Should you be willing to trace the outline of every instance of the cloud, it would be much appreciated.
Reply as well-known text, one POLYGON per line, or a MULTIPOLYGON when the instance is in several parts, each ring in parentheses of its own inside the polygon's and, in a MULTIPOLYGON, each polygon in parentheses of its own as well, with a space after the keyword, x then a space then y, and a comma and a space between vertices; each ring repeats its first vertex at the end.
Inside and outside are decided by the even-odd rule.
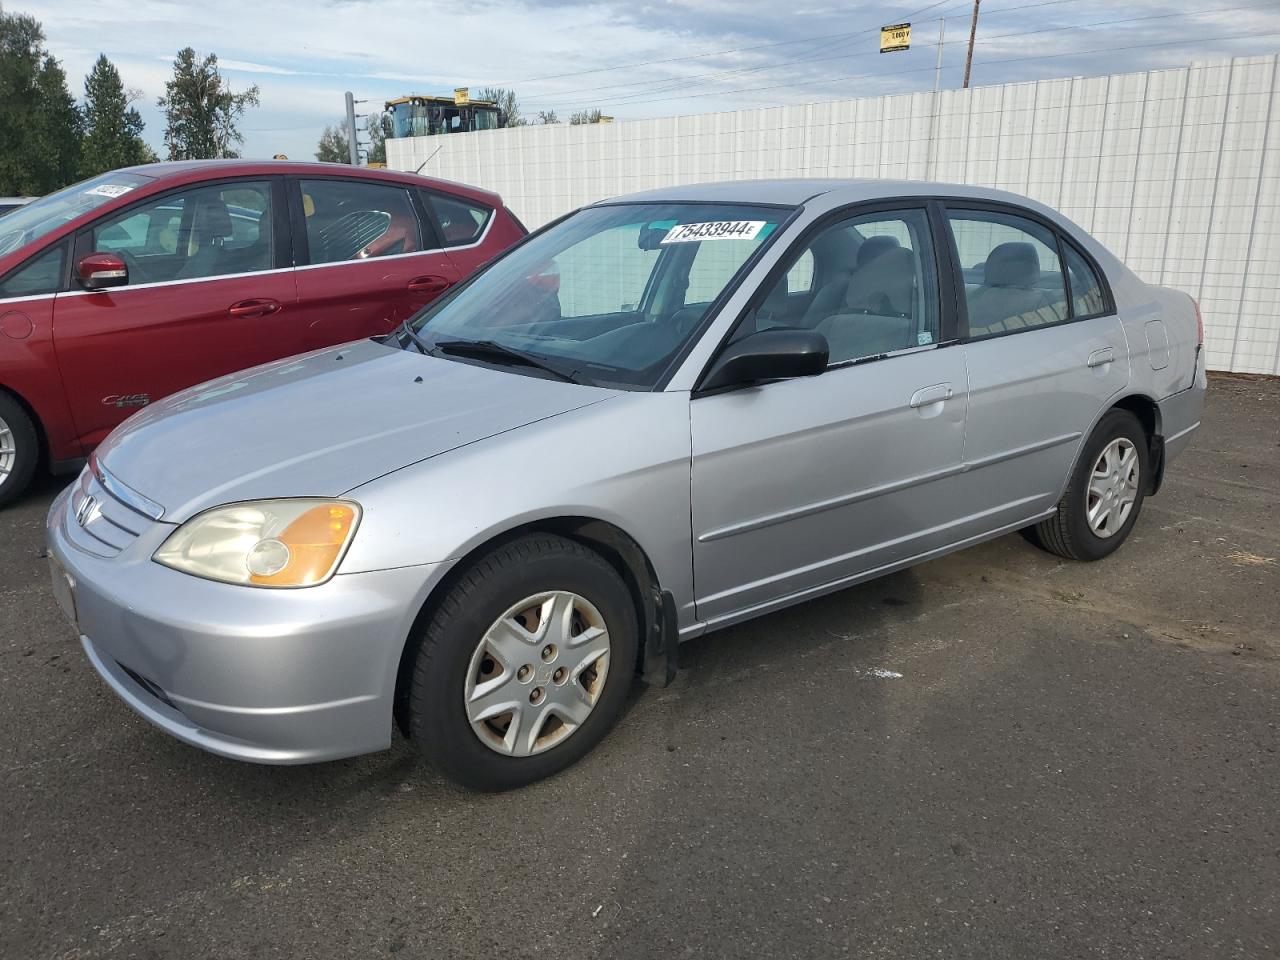
POLYGON ((278 66, 233 59, 227 59, 219 58, 219 66, 222 71, 230 71, 256 73, 286 76, 298 76, 307 75, 308 71, 290 69, 278 66))
MULTIPOLYGON (((200 5, 171 0, 24 0, 22 9, 42 21, 51 51, 63 61, 77 95, 81 79, 100 51, 117 63, 127 86, 141 88, 147 138, 159 148, 163 122, 155 106, 179 46, 215 53, 232 87, 260 86, 262 104, 242 121, 245 155, 310 157, 323 126, 341 119, 345 89, 376 108, 385 100, 411 92, 447 93, 455 86, 514 85, 527 112, 555 108, 562 116, 589 105, 623 119, 932 89, 938 15, 947 16, 943 84, 959 86, 968 31, 969 0, 846 6, 825 0, 795 0, 782 7, 774 0, 469 0, 329 0, 320 4, 271 0, 228 0, 200 5), (878 27, 913 19, 913 48, 905 53, 878 54, 878 27)), ((989 0, 983 7, 973 73, 976 83, 1134 70, 1280 48, 1280 7, 1273 1, 1134 0, 1122 6, 1107 0, 989 0), (1246 33, 1247 39, 1212 39, 1246 33)))

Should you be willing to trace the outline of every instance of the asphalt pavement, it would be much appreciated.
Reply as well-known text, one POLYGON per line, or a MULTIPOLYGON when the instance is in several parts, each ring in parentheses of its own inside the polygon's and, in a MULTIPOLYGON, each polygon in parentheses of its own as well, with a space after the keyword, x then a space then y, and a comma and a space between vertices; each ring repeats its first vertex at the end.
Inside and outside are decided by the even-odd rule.
POLYGON ((1203 428, 1117 555, 1091 566, 1057 560, 1016 535, 684 645, 678 680, 664 691, 636 686, 627 716, 598 750, 562 776, 503 796, 468 794, 437 777, 402 739, 385 753, 312 767, 272 768, 219 759, 170 739, 134 716, 94 674, 49 594, 42 519, 60 483, 48 479, 23 503, 0 513, 0 958, 419 958, 630 957, 1087 958, 1277 957, 1280 945, 1280 382, 1214 378, 1203 428))

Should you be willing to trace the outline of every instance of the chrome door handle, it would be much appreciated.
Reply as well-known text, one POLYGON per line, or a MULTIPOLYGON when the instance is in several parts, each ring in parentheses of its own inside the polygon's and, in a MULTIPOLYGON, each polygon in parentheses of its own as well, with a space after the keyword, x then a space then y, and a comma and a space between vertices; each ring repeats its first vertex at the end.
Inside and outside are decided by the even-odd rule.
POLYGON ((909 404, 911 408, 919 408, 951 399, 954 394, 950 383, 943 383, 917 389, 911 396, 909 404))
POLYGON ((1089 356, 1088 361, 1088 367, 1092 368, 1100 366, 1114 361, 1114 350, 1111 346, 1093 351, 1089 356))

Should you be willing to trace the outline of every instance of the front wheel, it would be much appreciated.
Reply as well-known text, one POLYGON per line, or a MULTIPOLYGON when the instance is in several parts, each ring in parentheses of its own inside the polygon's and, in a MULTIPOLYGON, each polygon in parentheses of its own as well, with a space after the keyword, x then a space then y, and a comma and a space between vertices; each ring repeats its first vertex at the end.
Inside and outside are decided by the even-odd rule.
POLYGON ((1029 529, 1031 540, 1048 551, 1070 559, 1086 561, 1098 560, 1115 551, 1126 539, 1137 520, 1145 495, 1150 467, 1149 440, 1141 423, 1133 413, 1122 409, 1113 409, 1104 415, 1088 439, 1055 515, 1029 529))
POLYGON ((522 786, 562 770, 589 752, 605 735, 620 715, 637 661, 638 627, 632 596, 619 574, 602 557, 573 540, 539 533, 502 545, 475 563, 448 590, 426 625, 416 658, 409 697, 409 726, 412 738, 429 761, 452 779, 476 789, 499 790, 522 786))
POLYGON ((18 497, 30 483, 39 459, 39 439, 33 422, 22 406, 10 396, 0 390, 0 507, 7 505, 18 497))

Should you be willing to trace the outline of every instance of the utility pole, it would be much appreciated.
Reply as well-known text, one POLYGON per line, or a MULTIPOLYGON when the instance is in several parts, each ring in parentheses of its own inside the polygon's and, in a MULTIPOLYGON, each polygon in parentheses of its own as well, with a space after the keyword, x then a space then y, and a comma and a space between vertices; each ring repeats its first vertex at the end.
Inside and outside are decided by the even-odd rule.
POLYGON ((346 115, 348 132, 350 164, 356 167, 359 163, 354 97, 352 92, 348 91, 345 94, 346 115))
POLYGON ((974 4, 972 16, 967 56, 962 87, 968 89, 970 79, 973 51, 976 33, 976 28, 978 20, 980 0, 974 0, 974 4))
POLYGON ((945 36, 945 18, 939 18, 939 36, 936 65, 935 70, 935 82, 934 93, 940 91, 940 80, 943 61, 943 47, 945 36))

